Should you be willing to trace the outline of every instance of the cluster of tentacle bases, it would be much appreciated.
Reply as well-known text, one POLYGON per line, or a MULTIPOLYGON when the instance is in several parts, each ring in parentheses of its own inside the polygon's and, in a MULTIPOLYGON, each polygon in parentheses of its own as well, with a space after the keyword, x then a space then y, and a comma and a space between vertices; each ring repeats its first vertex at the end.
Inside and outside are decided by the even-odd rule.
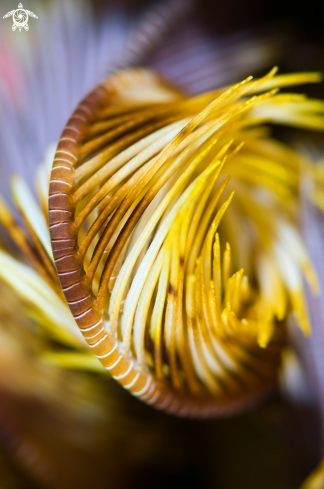
POLYGON ((68 122, 58 145, 52 169, 49 202, 49 221, 54 259, 64 295, 85 340, 110 374, 134 395, 160 409, 188 416, 218 415, 240 409, 266 393, 275 384, 286 333, 285 320, 292 311, 306 333, 309 329, 303 294, 302 273, 316 288, 316 281, 295 223, 301 162, 298 154, 269 137, 266 122, 291 124, 319 130, 324 128, 324 103, 298 95, 278 92, 280 86, 319 81, 317 73, 276 76, 276 69, 255 82, 251 77, 230 88, 189 98, 170 87, 149 71, 131 70, 114 75, 82 101, 68 122))

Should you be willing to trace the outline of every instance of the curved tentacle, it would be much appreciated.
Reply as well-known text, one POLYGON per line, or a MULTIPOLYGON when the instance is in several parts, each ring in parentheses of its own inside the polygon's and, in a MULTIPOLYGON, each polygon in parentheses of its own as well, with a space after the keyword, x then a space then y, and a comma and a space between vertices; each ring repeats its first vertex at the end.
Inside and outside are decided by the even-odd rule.
MULTIPOLYGON (((291 284, 291 276, 299 277, 299 267, 304 268, 312 281, 311 269, 301 243, 298 256, 289 257, 287 250, 290 246, 289 215, 298 186, 298 162, 282 166, 287 154, 272 147, 274 158, 265 164, 264 140, 256 128, 266 120, 297 119, 305 103, 316 104, 292 95, 278 95, 273 81, 274 70, 261 80, 254 81, 250 78, 228 89, 187 99, 148 71, 129 70, 116 74, 94 90, 78 107, 69 120, 60 140, 53 163, 49 200, 49 222, 54 259, 64 295, 83 336, 93 352, 114 378, 134 395, 159 409, 180 415, 201 416, 228 414, 254 402, 274 387, 285 337, 286 296, 299 316, 302 327, 307 331, 307 319, 298 282, 291 284), (228 207, 238 227, 251 227, 251 213, 255 213, 254 232, 258 245, 243 242, 260 266, 252 274, 251 284, 242 268, 232 275, 232 268, 239 262, 241 242, 234 241, 233 253, 224 239, 232 232, 227 217, 228 207), (256 190, 261 183, 271 192, 271 213, 281 203, 288 218, 281 218, 281 227, 276 226, 269 212, 269 222, 263 218, 269 204, 256 190), (288 114, 280 107, 288 101, 292 103, 288 114), (282 299, 279 305, 274 296, 278 290, 282 299), (233 200, 233 187, 238 189, 238 198, 233 200), (283 196, 289 196, 287 205, 282 203, 283 196)), ((307 126, 324 128, 323 116, 314 114, 307 121, 307 126)), ((283 77, 278 85, 287 83, 283 77)))

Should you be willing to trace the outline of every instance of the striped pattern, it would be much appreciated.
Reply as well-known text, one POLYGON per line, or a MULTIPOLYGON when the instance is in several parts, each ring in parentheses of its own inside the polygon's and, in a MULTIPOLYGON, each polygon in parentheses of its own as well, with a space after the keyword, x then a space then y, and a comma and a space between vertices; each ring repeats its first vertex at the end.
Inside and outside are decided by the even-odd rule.
MULTIPOLYGON (((121 333, 120 316, 123 309, 123 300, 116 317, 107 304, 114 299, 115 270, 122 268, 124 244, 142 226, 141 219, 163 184, 140 197, 141 187, 136 184, 144 173, 150 171, 145 159, 139 168, 120 180, 114 192, 108 192, 105 185, 123 166, 121 159, 114 168, 114 157, 124 158, 124 163, 131 160, 135 146, 137 156, 145 147, 143 141, 155 145, 152 155, 161 154, 165 148, 158 146, 159 142, 153 138, 157 132, 172 127, 174 132, 170 144, 177 148, 177 134, 182 134, 191 125, 192 108, 172 108, 183 98, 150 73, 143 71, 128 71, 115 76, 95 89, 78 107, 69 120, 59 142, 53 164, 49 198, 49 224, 54 258, 62 289, 72 313, 88 345, 110 374, 133 395, 158 409, 181 416, 202 417, 229 414, 251 404, 271 390, 275 382, 283 338, 280 333, 265 351, 254 345, 240 348, 238 339, 235 349, 242 358, 242 378, 239 370, 231 373, 226 366, 226 360, 219 361, 221 390, 213 391, 195 366, 202 359, 197 349, 197 362, 185 353, 181 360, 187 378, 182 382, 183 373, 178 369, 179 381, 165 372, 165 364, 159 375, 154 367, 134 353, 133 338, 129 337, 127 345, 125 328, 121 333), (120 225, 124 226, 120 235, 116 230, 120 225), (136 92, 137 105, 131 101, 136 92), (116 238, 110 246, 110 238, 116 238), (112 166, 108 170, 107 161, 112 166)), ((172 285, 172 271, 167 298, 170 304, 178 291, 172 285)), ((212 94, 200 102, 204 108, 216 96, 212 94)), ((146 323, 138 323, 143 336, 146 323)), ((190 323, 190 303, 186 312, 190 323)), ((161 363, 172 363, 172 352, 171 357, 161 363)), ((173 361, 179 366, 179 360, 173 355, 173 361)), ((165 175, 161 181, 167 182, 169 175, 165 175)), ((193 338, 193 351, 198 342, 193 338)), ((147 352, 151 351, 146 341, 147 352)), ((180 266, 184 259, 180 257, 180 266)))
POLYGON ((122 50, 119 61, 115 66, 115 71, 128 67, 141 64, 146 59, 147 55, 154 51, 174 28, 181 24, 184 18, 188 16, 193 6, 192 0, 167 0, 162 3, 154 4, 142 17, 133 29, 128 40, 122 50))

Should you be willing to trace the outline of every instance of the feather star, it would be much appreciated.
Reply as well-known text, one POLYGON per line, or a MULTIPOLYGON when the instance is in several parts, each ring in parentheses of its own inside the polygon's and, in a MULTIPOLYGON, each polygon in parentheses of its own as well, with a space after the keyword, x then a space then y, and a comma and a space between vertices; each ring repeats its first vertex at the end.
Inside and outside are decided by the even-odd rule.
MULTIPOLYGON (((25 226, 25 230, 2 199, 0 203, 0 221, 28 260, 29 266, 0 249, 0 275, 28 305, 27 314, 43 328, 43 333, 74 352, 43 352, 42 360, 61 367, 104 373, 104 369, 86 346, 82 335, 104 366, 131 393, 159 409, 182 416, 218 416, 245 408, 264 396, 277 384, 282 355, 287 345, 287 321, 292 315, 306 336, 311 332, 303 283, 305 276, 316 294, 317 280, 297 225, 300 208, 299 188, 305 179, 312 182, 311 203, 323 211, 323 170, 308 158, 271 137, 268 124, 282 124, 314 130, 324 130, 324 103, 300 95, 277 92, 282 87, 321 81, 317 73, 277 75, 275 69, 259 80, 249 79, 230 87, 221 53, 215 56, 215 45, 198 31, 184 30, 174 38, 182 50, 173 52, 174 42, 165 42, 165 49, 150 62, 167 80, 148 70, 124 70, 109 77, 80 104, 64 130, 55 156, 51 180, 50 213, 51 244, 47 218, 47 192, 53 149, 47 151, 46 164, 36 174, 40 207, 21 176, 12 180, 12 196, 25 226), (184 49, 191 66, 181 65, 184 49), (204 76, 197 76, 197 65, 204 76), (226 86, 215 91, 222 81, 226 86)), ((18 79, 37 65, 26 56, 26 68, 12 62, 0 82, 1 102, 9 124, 3 124, 1 156, 9 162, 10 173, 17 168, 29 178, 46 145, 54 140, 73 106, 107 71, 106 43, 119 40, 118 49, 124 42, 127 20, 116 15, 111 23, 104 24, 94 43, 100 50, 88 44, 74 53, 75 44, 64 46, 64 35, 55 37, 55 50, 49 43, 40 54, 44 90, 36 91, 32 82, 28 90, 38 116, 33 118, 35 141, 32 152, 19 151, 12 141, 11 126, 21 131, 8 102, 18 105, 23 121, 29 117, 30 104, 18 79), (67 49, 77 62, 60 81, 60 99, 53 103, 52 75, 67 49), (86 62, 91 68, 94 57, 100 58, 95 69, 88 69, 86 78, 78 76, 86 62), (50 69, 46 59, 51 48, 58 59, 50 69), (48 119, 43 107, 56 116, 48 119)), ((59 5, 55 20, 68 14, 78 28, 74 34, 84 40, 83 29, 95 38, 93 22, 78 8, 78 23, 73 2, 59 5)), ((131 48, 142 40, 143 29, 124 47, 121 66, 137 63, 141 53, 131 48)), ((262 50, 258 39, 251 68, 264 66, 272 56, 269 46, 262 50)), ((242 49, 229 44, 227 58, 242 60, 242 49)), ((237 69, 237 77, 249 68, 249 64, 237 69)), ((40 23, 37 37, 46 39, 40 23)), ((108 62, 118 67, 114 55, 108 62)), ((323 475, 320 467, 316 480, 323 475)), ((6 56, 6 42, 1 55, 6 56)))
POLYGON ((251 77, 229 88, 188 98, 147 70, 129 70, 115 74, 84 99, 70 118, 57 147, 50 181, 49 222, 54 260, 64 295, 83 336, 106 370, 134 395, 160 409, 180 415, 197 416, 218 415, 242 408, 266 393, 275 383, 286 334, 285 322, 290 311, 306 335, 310 330, 302 279, 304 275, 316 293, 317 280, 296 227, 296 215, 301 167, 312 177, 316 171, 313 165, 292 150, 269 138, 265 123, 278 123, 319 130, 324 128, 324 103, 301 95, 277 92, 281 87, 319 81, 319 75, 312 73, 277 76, 274 68, 267 76, 254 81, 251 77), (240 267, 243 261, 247 273, 240 267))

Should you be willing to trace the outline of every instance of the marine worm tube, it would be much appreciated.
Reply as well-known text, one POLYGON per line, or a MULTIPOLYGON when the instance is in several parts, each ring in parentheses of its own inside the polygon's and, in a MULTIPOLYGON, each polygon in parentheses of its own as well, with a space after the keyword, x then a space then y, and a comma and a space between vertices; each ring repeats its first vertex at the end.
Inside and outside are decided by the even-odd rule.
MULTIPOLYGON (((298 95, 278 92, 278 87, 318 81, 318 75, 312 73, 276 76, 276 68, 263 78, 254 81, 251 77, 229 88, 189 98, 168 85, 150 71, 133 69, 114 74, 82 101, 67 123, 57 148, 51 176, 49 202, 49 222, 54 259, 63 292, 74 317, 88 345, 112 376, 136 397, 159 409, 182 416, 200 417, 227 414, 251 405, 275 386, 281 353, 286 341, 286 317, 292 311, 304 332, 309 330, 302 283, 302 273, 316 289, 316 280, 295 224, 301 163, 300 155, 270 137, 266 123, 280 123, 320 130, 324 128, 323 103, 298 95)), ((305 164, 310 175, 313 166, 305 164)))

